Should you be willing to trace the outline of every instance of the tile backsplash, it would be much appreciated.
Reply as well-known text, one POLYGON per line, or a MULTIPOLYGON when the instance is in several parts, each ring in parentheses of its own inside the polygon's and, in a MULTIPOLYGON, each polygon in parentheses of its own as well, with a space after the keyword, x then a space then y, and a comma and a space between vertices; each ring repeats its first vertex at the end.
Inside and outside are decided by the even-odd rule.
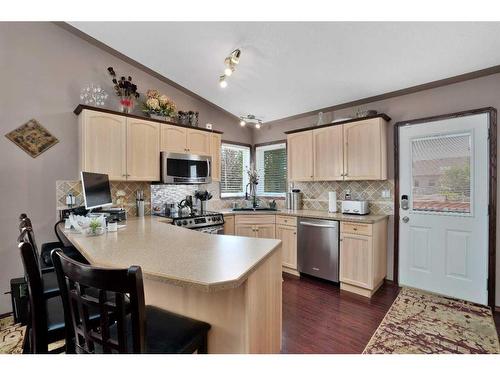
MULTIPOLYGON (((155 211, 161 211, 164 203, 178 203, 188 195, 193 195, 196 190, 207 190, 212 193, 213 197, 207 204, 207 209, 214 211, 231 208, 234 201, 243 206, 243 199, 220 199, 220 186, 218 182, 201 185, 187 185, 151 184, 147 182, 111 182, 112 197, 114 205, 121 206, 126 209, 127 213, 132 216, 136 216, 135 192, 143 189, 145 197, 145 213, 149 214, 155 211), (118 192, 124 196, 119 197, 118 192)), ((393 198, 394 192, 394 184, 392 180, 384 181, 342 181, 320 182, 295 182, 294 187, 303 191, 303 209, 328 210, 328 192, 336 190, 338 203, 344 199, 346 193, 350 192, 352 200, 368 200, 371 213, 392 215, 394 210, 393 198), (381 193, 387 189, 390 194, 388 198, 383 198, 381 193)), ((77 180, 71 181, 56 181, 57 207, 65 207, 66 195, 70 192, 76 197, 76 205, 83 205, 83 199, 81 183, 77 180)), ((285 209, 285 201, 281 199, 275 199, 279 209, 285 209)), ((260 201, 268 202, 273 198, 264 198, 260 201)))
MULTIPOLYGON (((151 214, 150 182, 113 181, 110 181, 113 204, 116 206, 121 206, 126 210, 128 215, 136 216, 137 212, 136 205, 136 191, 140 190, 144 190, 145 208, 145 214, 151 214)), ((56 182, 56 196, 58 208, 66 208, 66 197, 68 193, 72 193, 76 200, 76 206, 83 205, 83 201, 82 186, 80 180, 61 180, 56 182)))
POLYGON ((391 180, 383 181, 336 181, 314 182, 298 182, 294 183, 294 188, 300 189, 303 193, 303 208, 315 210, 328 210, 328 192, 335 191, 337 194, 338 209, 340 210, 340 201, 344 199, 346 193, 349 192, 352 200, 369 200, 370 213, 392 215, 394 212, 394 205, 393 201, 394 191, 394 182, 391 180), (383 198, 381 193, 385 190, 389 191, 389 197, 383 198))

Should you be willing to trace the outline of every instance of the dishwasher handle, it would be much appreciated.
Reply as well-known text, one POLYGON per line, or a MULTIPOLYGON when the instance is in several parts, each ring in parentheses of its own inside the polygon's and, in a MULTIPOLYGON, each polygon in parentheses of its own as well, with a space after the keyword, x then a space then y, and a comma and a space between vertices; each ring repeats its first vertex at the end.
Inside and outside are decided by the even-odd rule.
POLYGON ((307 222, 300 222, 300 225, 315 227, 328 228, 332 228, 336 229, 337 227, 337 225, 331 225, 319 224, 307 222))

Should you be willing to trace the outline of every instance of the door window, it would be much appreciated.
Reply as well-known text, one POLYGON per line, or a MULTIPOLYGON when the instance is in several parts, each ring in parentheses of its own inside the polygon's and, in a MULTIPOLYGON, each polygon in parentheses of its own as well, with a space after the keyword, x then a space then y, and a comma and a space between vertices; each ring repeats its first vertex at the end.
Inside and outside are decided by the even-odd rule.
POLYGON ((471 134, 455 134, 449 135, 427 137, 412 140, 412 205, 413 211, 458 214, 468 214, 472 213, 471 200, 471 134))

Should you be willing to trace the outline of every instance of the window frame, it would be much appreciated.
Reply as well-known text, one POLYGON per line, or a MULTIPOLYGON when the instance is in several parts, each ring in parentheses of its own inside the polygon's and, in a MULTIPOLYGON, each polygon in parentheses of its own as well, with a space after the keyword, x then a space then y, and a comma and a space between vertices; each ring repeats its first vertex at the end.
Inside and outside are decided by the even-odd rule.
MULTIPOLYGON (((221 177, 219 183, 219 199, 230 199, 245 198, 245 187, 248 182, 248 177, 246 177, 246 171, 243 165, 243 191, 240 193, 222 193, 222 164, 221 165, 221 177)), ((224 145, 248 148, 249 152, 249 168, 252 163, 254 155, 253 152, 253 146, 250 144, 240 142, 236 142, 232 141, 222 140, 221 143, 221 163, 222 163, 222 156, 222 152, 224 145)))
MULTIPOLYGON (((263 147, 284 144, 285 154, 286 161, 288 156, 288 147, 286 138, 281 140, 273 141, 269 142, 254 144, 253 147, 253 154, 254 156, 253 161, 256 168, 257 168, 257 147, 263 147)), ((285 199, 286 195, 286 188, 284 193, 275 193, 277 192, 269 193, 257 193, 258 197, 268 198, 285 199)), ((285 186, 288 182, 288 167, 287 169, 287 176, 285 182, 285 186)))

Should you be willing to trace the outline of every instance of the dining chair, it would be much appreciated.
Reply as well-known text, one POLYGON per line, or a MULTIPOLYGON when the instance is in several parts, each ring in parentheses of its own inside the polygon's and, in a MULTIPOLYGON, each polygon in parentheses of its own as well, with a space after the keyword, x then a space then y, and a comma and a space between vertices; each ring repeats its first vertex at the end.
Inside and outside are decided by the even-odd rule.
POLYGON ((132 266, 127 269, 113 269, 90 266, 72 260, 61 251, 57 249, 52 252, 52 259, 58 278, 65 315, 68 340, 74 339, 75 353, 207 353, 207 338, 210 324, 176 314, 153 306, 145 305, 142 271, 139 266, 132 266), (89 311, 92 307, 100 312, 98 327, 90 325, 89 311), (88 294, 89 287, 97 291, 97 298, 88 294))

